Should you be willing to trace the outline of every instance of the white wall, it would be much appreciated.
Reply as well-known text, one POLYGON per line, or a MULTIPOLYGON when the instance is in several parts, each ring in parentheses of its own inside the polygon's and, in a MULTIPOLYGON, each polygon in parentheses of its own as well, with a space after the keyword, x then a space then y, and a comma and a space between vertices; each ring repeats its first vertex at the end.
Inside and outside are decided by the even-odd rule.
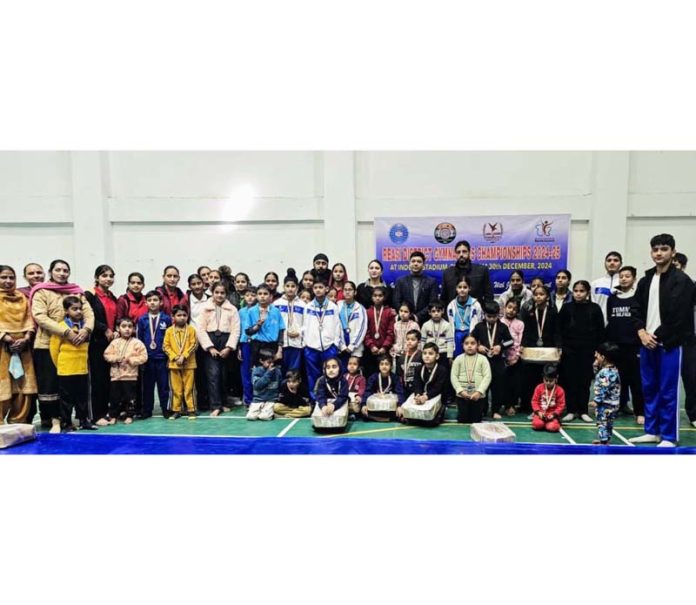
POLYGON ((141 270, 150 286, 158 284, 163 266, 170 263, 179 265, 184 277, 201 264, 226 264, 249 273, 256 282, 270 269, 282 274, 289 265, 300 271, 310 267, 315 251, 327 251, 332 261, 344 261, 356 282, 364 279, 367 263, 376 253, 372 223, 376 216, 419 216, 571 212, 570 269, 577 278, 600 275, 604 253, 615 248, 625 253, 625 260, 641 269, 649 267, 648 239, 657 232, 673 232, 679 248, 696 262, 696 152, 410 152, 406 151, 332 152, 290 151, 256 152, 0 152, 0 262, 20 268, 31 259, 47 265, 52 258, 63 257, 72 262, 74 279, 89 286, 94 266, 103 261, 113 263, 117 273, 117 291, 122 291, 128 271, 141 270))

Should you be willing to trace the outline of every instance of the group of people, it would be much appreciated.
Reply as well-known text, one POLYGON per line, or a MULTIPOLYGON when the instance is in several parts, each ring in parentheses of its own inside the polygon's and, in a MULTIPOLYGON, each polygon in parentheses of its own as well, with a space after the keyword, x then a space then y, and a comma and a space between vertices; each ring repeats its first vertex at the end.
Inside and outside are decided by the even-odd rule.
POLYGON ((598 424, 597 444, 610 442, 614 418, 620 413, 631 414, 646 432, 634 441, 674 445, 678 442, 678 382, 681 367, 689 419, 696 426, 694 306, 696 290, 672 235, 660 234, 649 242, 655 267, 637 282, 637 271, 616 252, 606 254, 604 276, 591 282, 573 279, 568 269, 557 272, 552 288, 540 278, 512 271, 508 289, 495 299, 487 267, 471 262, 469 242, 455 243, 456 263, 442 273, 442 283, 424 274, 425 254, 415 250, 409 257, 409 273, 391 285, 384 282, 382 264, 376 259, 368 264, 368 279, 358 285, 349 280, 345 266, 320 253, 300 279, 292 268, 282 279, 271 270, 256 287, 246 273, 201 266, 187 278, 187 291, 181 290, 179 269, 165 266, 162 285, 147 290, 142 273, 129 273, 126 292, 118 297, 112 292, 116 272, 106 264, 95 268, 93 288, 85 290, 70 282, 70 265, 60 258, 50 263, 47 277, 42 266, 32 262, 23 269, 26 287, 18 287, 14 268, 0 264, 0 422, 32 422, 37 411, 49 432, 74 431, 73 412, 81 430, 152 417, 157 393, 163 417, 193 419, 204 410, 217 417, 236 405, 246 405, 248 420, 311 416, 315 430, 345 430, 349 418, 436 426, 444 420, 447 404, 456 404, 458 421, 467 423, 527 413, 534 429, 554 431, 577 419, 598 424), (553 356, 554 363, 540 363, 535 351, 553 356), (597 406, 596 420, 589 415, 588 405, 597 406))

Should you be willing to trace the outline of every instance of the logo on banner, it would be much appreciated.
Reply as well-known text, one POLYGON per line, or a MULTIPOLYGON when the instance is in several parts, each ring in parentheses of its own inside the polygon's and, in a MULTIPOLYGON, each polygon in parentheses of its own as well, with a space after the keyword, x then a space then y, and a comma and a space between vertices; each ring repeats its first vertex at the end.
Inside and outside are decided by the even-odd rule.
POLYGON ((483 225, 483 229, 482 233, 485 240, 489 242, 497 242, 502 238, 503 234, 503 227, 502 223, 497 222, 495 223, 486 223, 483 225))
POLYGON ((398 223, 393 225, 390 229, 389 234, 390 240, 395 244, 401 244, 405 243, 408 239, 409 235, 409 230, 404 224, 398 223))
POLYGON ((553 222, 545 219, 540 219, 539 223, 535 224, 536 233, 536 237, 535 241, 540 242, 550 242, 555 241, 555 237, 552 236, 553 230, 552 228, 553 222))
POLYGON ((434 232, 434 236, 437 241, 442 244, 448 244, 454 240, 456 236, 456 229, 454 225, 450 223, 439 223, 435 228, 434 232))

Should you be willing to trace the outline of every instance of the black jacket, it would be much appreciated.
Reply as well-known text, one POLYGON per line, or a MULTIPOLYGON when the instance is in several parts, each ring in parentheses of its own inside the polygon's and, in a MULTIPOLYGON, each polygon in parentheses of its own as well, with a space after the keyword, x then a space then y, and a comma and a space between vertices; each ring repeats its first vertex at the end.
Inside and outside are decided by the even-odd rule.
POLYGON ((409 303, 421 326, 429 317, 428 307, 430 303, 438 300, 439 288, 437 281, 433 278, 423 274, 417 302, 413 300, 413 289, 412 284, 413 276, 409 274, 398 279, 394 284, 393 299, 393 308, 398 309, 401 303, 405 301, 409 303))
POLYGON ((456 264, 448 268, 443 272, 442 295, 443 302, 447 304, 456 297, 456 287, 462 276, 468 276, 471 285, 470 295, 481 302, 494 300, 494 295, 489 273, 488 267, 484 265, 468 262, 464 268, 459 268, 456 264))
MULTIPOLYGON (((542 333, 543 347, 555 347, 560 348, 562 344, 558 321, 558 315, 554 305, 548 303, 548 310, 542 333)), ((538 335, 538 328, 534 311, 532 311, 523 322, 525 326, 521 343, 523 347, 537 347, 538 335)), ((540 320, 543 314, 540 313, 540 320)))
POLYGON ((572 351, 587 349, 596 350, 597 346, 606 339, 606 332, 602 310, 598 304, 593 302, 579 303, 573 301, 563 305, 558 316, 559 327, 563 350, 568 349, 572 351))
MULTIPOLYGON (((363 305, 366 309, 373 305, 372 298, 372 294, 374 287, 367 282, 364 282, 358 285, 356 298, 359 303, 363 305)), ((393 295, 393 291, 391 287, 387 285, 381 286, 386 291, 385 295, 384 306, 393 307, 392 301, 393 295)))
MULTIPOLYGON (((659 292, 661 324, 655 332, 655 337, 668 350, 672 349, 692 341, 694 333, 694 318, 695 286, 690 277, 682 271, 670 265, 666 272, 661 275, 659 292)), ((656 268, 651 268, 639 281, 631 309, 631 314, 636 332, 646 327, 649 293, 651 282, 656 272, 656 268)))
MULTIPOLYGON (((105 332, 109 327, 107 324, 106 311, 98 296, 93 292, 88 290, 84 292, 85 297, 94 311, 94 329, 90 339, 90 343, 98 344, 105 347, 110 343, 106 338, 105 332)), ((108 295, 116 304, 117 300, 110 290, 108 295)))

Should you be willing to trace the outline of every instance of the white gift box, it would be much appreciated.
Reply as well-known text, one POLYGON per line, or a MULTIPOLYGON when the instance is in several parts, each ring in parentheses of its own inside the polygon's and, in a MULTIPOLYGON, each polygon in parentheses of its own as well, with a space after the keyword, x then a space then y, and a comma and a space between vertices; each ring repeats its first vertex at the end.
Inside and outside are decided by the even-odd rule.
POLYGON ((386 394, 377 393, 372 395, 367 399, 366 404, 368 410, 374 412, 395 412, 398 404, 398 399, 397 395, 392 393, 386 394))
POLYGON ((405 418, 409 419, 427 421, 432 421, 437 415, 442 407, 441 396, 437 396, 428 400, 424 403, 419 405, 415 403, 415 396, 413 393, 402 406, 402 410, 405 418))
MULTIPOLYGON (((313 412, 311 418, 313 425, 318 428, 344 428, 347 426, 348 418, 348 405, 346 404, 328 416, 324 415, 318 404, 316 404, 313 412)), ((327 403, 333 403, 335 400, 328 400, 327 403)))
POLYGON ((556 363, 560 361, 560 356, 559 349, 552 347, 525 347, 521 354, 521 359, 528 363, 546 364, 547 363, 556 363))
POLYGON ((503 423, 489 422, 477 423, 472 424, 470 434, 473 441, 491 443, 512 443, 516 441, 516 436, 514 432, 503 423))
POLYGON ((36 439, 36 429, 33 425, 27 424, 10 424, 8 425, 0 425, 0 449, 2 449, 21 443, 36 439))

